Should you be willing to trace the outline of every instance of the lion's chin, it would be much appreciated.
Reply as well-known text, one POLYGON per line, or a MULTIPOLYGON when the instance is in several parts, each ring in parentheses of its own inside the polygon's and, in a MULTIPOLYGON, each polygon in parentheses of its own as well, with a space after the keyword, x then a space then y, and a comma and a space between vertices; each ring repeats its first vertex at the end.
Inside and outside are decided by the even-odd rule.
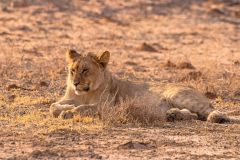
POLYGON ((75 94, 80 96, 81 95, 86 95, 88 93, 84 91, 81 91, 75 90, 75 94))

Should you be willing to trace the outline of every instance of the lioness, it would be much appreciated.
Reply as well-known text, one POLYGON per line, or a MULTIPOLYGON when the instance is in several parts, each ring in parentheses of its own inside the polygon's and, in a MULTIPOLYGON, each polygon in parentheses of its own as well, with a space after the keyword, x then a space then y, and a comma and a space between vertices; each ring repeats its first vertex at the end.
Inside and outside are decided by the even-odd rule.
MULTIPOLYGON (((125 99, 129 97, 141 96, 145 93, 152 94, 148 89, 147 84, 137 84, 129 81, 116 79, 108 70, 107 66, 110 58, 110 54, 107 50, 98 56, 92 53, 80 54, 75 50, 69 50, 66 55, 68 66, 67 89, 64 97, 59 101, 51 105, 50 112, 54 117, 58 117, 66 119, 73 117, 74 113, 81 113, 87 110, 95 110, 100 102, 106 101, 112 105, 116 105, 120 99, 125 99)), ((178 120, 199 119, 217 123, 239 123, 240 121, 235 118, 231 118, 213 108, 209 100, 202 94, 193 88, 177 85, 170 84, 164 86, 159 100, 165 100, 167 105, 162 105, 156 106, 165 109, 163 109, 166 120, 171 121, 178 120)))

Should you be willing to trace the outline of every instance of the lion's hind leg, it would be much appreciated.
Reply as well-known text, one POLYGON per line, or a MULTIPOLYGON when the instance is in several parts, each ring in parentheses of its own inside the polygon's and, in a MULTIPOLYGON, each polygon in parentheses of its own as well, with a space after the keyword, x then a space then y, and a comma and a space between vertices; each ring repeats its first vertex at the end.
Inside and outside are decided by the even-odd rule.
POLYGON ((189 111, 188 109, 170 108, 172 109, 169 109, 166 113, 166 120, 170 122, 176 121, 187 120, 194 120, 198 119, 198 115, 189 111))

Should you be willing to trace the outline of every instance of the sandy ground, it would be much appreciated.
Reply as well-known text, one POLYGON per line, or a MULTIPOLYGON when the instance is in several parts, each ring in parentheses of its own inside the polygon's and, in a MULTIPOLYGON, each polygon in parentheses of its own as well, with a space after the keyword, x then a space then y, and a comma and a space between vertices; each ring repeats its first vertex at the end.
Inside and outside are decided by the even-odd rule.
MULTIPOLYGON (((240 159, 240 124, 212 124, 199 121, 177 122, 170 123, 164 122, 156 126, 144 126, 136 124, 123 124, 119 126, 107 126, 97 119, 90 117, 69 120, 53 119, 48 112, 50 104, 55 101, 64 94, 66 73, 65 51, 71 47, 83 52, 92 51, 98 53, 108 49, 111 53, 111 60, 109 68, 117 77, 146 82, 150 83, 155 91, 162 89, 157 84, 167 82, 184 84, 195 87, 208 96, 219 110, 226 111, 240 111, 240 2, 236 0, 183 0, 147 0, 116 1, 112 0, 103 1, 51 0, 0 0, 0 130, 0 159, 132 159, 240 159)), ((236 117, 240 114, 235 112, 236 117)))

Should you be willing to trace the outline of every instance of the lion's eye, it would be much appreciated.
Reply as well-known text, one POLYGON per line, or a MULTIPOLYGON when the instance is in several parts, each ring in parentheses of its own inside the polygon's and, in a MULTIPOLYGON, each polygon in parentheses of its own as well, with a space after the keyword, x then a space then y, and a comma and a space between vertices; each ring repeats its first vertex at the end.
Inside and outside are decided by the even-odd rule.
POLYGON ((82 70, 82 74, 86 74, 88 71, 88 69, 86 68, 82 70))
POLYGON ((71 69, 71 72, 72 74, 75 73, 75 69, 71 69))

